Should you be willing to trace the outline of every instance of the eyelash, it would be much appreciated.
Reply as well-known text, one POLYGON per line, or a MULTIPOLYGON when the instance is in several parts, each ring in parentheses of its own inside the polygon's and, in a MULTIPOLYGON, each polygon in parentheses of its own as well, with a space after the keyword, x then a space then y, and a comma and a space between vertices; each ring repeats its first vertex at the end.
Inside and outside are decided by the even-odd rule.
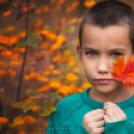
MULTIPOLYGON (((89 54, 94 53, 96 52, 90 51, 92 52, 87 52, 86 55, 89 54)), ((115 54, 121 55, 123 54, 116 52, 118 53, 112 53, 115 54)), ((91 56, 91 55, 90 54, 90 56, 91 56)), ((118 56, 117 55, 117 57, 118 57, 118 56)))

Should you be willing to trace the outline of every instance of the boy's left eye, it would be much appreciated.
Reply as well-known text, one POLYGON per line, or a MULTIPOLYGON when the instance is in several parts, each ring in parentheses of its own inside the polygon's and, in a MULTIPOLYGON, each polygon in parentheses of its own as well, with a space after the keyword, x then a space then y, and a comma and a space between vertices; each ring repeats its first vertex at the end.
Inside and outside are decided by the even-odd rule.
MULTIPOLYGON (((92 51, 91 52, 87 52, 86 54, 87 56, 87 54, 91 56, 95 56, 97 53, 92 51)), ((123 54, 117 52, 115 53, 111 54, 115 56, 113 57, 117 57, 123 54)))
POLYGON ((113 55, 117 55, 114 57, 118 57, 118 56, 123 54, 119 53, 113 53, 113 55))

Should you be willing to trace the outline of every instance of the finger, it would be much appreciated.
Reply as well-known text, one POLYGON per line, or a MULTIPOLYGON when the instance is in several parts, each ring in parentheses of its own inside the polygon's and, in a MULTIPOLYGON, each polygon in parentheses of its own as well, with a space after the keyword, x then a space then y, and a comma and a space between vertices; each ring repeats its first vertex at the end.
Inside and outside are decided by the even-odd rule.
POLYGON ((91 111, 87 113, 90 117, 91 116, 96 115, 100 113, 104 113, 104 110, 102 109, 98 109, 91 111))
POLYGON ((112 110, 116 117, 117 115, 118 119, 119 120, 126 119, 126 115, 124 113, 116 104, 112 103, 108 102, 110 103, 108 103, 104 106, 105 108, 104 109, 108 108, 108 107, 112 110))
POLYGON ((106 115, 104 115, 104 121, 107 122, 112 122, 108 116, 106 115))
POLYGON ((112 113, 113 111, 114 116, 117 116, 118 115, 118 111, 117 111, 115 107, 114 109, 114 107, 109 105, 105 105, 104 108, 105 111, 109 109, 111 109, 112 113))
POLYGON ((126 115, 120 107, 115 104, 114 105, 116 108, 119 114, 122 118, 122 119, 126 119, 128 117, 126 115))
POLYGON ((94 128, 91 133, 92 134, 99 134, 103 133, 105 128, 103 127, 99 127, 101 128, 94 128))
POLYGON ((106 111, 106 115, 108 115, 108 117, 109 117, 111 121, 117 121, 117 118, 111 110, 112 109, 107 109, 106 111))
POLYGON ((93 118, 89 117, 89 120, 92 120, 89 122, 96 122, 102 120, 104 120, 104 115, 105 114, 101 113, 100 114, 92 116, 92 117, 93 118))
POLYGON ((102 121, 94 122, 92 124, 95 128, 104 127, 105 122, 103 121, 105 120, 100 120, 102 121))

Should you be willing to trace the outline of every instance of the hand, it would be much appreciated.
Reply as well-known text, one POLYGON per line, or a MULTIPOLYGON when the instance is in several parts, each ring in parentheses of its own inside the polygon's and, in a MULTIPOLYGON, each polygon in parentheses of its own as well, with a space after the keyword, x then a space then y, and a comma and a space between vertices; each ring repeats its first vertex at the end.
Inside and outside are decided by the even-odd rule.
POLYGON ((84 115, 83 121, 83 125, 87 131, 91 134, 100 134, 104 132, 104 110, 100 109, 96 109, 98 110, 94 110, 90 112, 88 112, 88 113, 84 115))
POLYGON ((107 102, 104 104, 104 108, 103 109, 105 110, 104 117, 104 121, 107 122, 113 122, 123 120, 127 118, 127 117, 123 111, 121 110, 123 109, 121 109, 115 104, 111 102, 107 102))

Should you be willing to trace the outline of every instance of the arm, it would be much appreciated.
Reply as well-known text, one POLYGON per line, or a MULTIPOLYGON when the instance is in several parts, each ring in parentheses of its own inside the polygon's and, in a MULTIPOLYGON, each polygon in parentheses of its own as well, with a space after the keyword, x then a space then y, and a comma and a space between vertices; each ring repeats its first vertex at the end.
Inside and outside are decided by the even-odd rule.
POLYGON ((125 123, 127 122, 127 119, 124 119, 124 120, 113 122, 105 122, 105 134, 128 134, 128 133, 125 127, 125 123))
POLYGON ((46 134, 56 134, 55 129, 52 118, 52 114, 50 114, 49 119, 48 125, 47 128, 46 134))
POLYGON ((104 131, 104 118, 103 120, 104 116, 104 110, 100 109, 96 109, 96 110, 91 111, 85 114, 83 118, 83 120, 81 124, 80 133, 83 134, 91 134, 89 133, 94 134, 102 134, 104 131))
POLYGON ((105 126, 105 134, 128 134, 127 130, 125 126, 125 125, 127 121, 127 117, 121 108, 116 105, 116 104, 109 102, 108 102, 104 104, 105 116, 104 114, 105 126))
POLYGON ((81 134, 90 134, 85 128, 83 125, 84 124, 81 124, 80 133, 81 134))

